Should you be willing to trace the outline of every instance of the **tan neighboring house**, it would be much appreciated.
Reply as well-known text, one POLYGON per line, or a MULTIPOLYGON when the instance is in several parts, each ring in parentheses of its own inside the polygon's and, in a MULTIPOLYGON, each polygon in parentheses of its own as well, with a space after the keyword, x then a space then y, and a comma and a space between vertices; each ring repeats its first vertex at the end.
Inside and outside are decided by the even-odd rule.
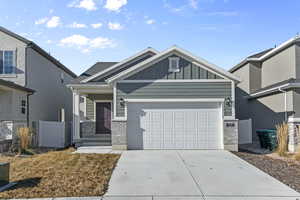
MULTIPOLYGON (((237 85, 236 92, 236 115, 239 120, 252 119, 252 137, 255 143, 258 139, 256 134, 256 130, 261 129, 275 129, 276 124, 287 122, 289 126, 289 149, 292 153, 297 150, 300 139, 299 135, 300 115, 300 38, 297 36, 276 47, 261 52, 248 57, 228 71, 241 79, 241 82, 237 85)), ((246 132, 240 132, 240 134, 244 134, 246 132)))
POLYGON ((11 138, 17 127, 22 126, 27 126, 34 127, 39 120, 52 121, 56 121, 60 120, 60 112, 63 108, 65 112, 65 121, 69 123, 72 118, 72 94, 65 84, 71 84, 77 76, 71 71, 57 60, 33 42, 26 39, 0 26, 0 137, 11 138))

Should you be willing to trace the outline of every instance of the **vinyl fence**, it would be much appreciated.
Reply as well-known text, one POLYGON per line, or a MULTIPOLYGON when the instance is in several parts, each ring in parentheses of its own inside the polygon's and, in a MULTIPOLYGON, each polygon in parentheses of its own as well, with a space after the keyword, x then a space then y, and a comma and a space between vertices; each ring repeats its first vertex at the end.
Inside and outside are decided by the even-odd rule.
POLYGON ((39 121, 38 128, 38 141, 39 147, 64 148, 68 145, 68 140, 66 124, 65 122, 45 121, 39 121))
POLYGON ((252 143, 252 120, 250 119, 246 119, 248 120, 239 120, 238 131, 239 135, 238 136, 238 143, 241 144, 247 144, 252 143))

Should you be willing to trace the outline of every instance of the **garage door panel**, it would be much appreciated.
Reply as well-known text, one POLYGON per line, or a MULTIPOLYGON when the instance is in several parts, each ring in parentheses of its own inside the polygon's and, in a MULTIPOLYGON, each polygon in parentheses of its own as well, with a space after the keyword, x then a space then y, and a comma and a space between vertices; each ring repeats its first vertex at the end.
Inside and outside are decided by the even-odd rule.
POLYGON ((135 131, 140 131, 140 135, 142 135, 142 142, 138 139, 127 141, 131 142, 137 141, 143 143, 139 145, 132 145, 128 144, 129 148, 133 146, 138 146, 144 149, 221 149, 222 147, 221 120, 222 120, 221 113, 221 108, 219 103, 128 103, 128 119, 127 132, 128 138, 137 134, 131 133, 135 131), (138 116, 140 112, 144 114, 142 116, 138 116), (138 128, 139 125, 142 128, 138 128))

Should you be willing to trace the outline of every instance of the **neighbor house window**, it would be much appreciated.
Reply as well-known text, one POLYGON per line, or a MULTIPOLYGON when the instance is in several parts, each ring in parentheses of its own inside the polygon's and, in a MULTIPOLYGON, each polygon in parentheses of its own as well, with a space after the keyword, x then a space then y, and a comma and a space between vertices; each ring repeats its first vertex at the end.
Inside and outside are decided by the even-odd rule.
POLYGON ((179 64, 179 57, 170 57, 169 60, 169 72, 178 72, 180 71, 179 64))
POLYGON ((21 100, 21 112, 22 114, 26 114, 26 100, 21 100))
POLYGON ((0 74, 10 74, 14 73, 14 55, 13 51, 0 51, 0 74))

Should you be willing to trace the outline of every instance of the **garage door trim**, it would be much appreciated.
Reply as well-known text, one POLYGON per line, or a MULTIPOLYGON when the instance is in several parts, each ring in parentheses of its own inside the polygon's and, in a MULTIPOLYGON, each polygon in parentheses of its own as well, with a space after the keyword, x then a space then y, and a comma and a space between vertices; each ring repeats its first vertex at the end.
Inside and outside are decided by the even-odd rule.
POLYGON ((201 98, 195 99, 197 98, 185 99, 178 99, 174 98, 176 99, 124 99, 125 105, 125 116, 127 120, 127 103, 149 103, 172 102, 194 102, 213 103, 220 103, 221 115, 220 125, 221 133, 221 146, 223 150, 224 148, 224 100, 226 99, 222 98, 201 98))

